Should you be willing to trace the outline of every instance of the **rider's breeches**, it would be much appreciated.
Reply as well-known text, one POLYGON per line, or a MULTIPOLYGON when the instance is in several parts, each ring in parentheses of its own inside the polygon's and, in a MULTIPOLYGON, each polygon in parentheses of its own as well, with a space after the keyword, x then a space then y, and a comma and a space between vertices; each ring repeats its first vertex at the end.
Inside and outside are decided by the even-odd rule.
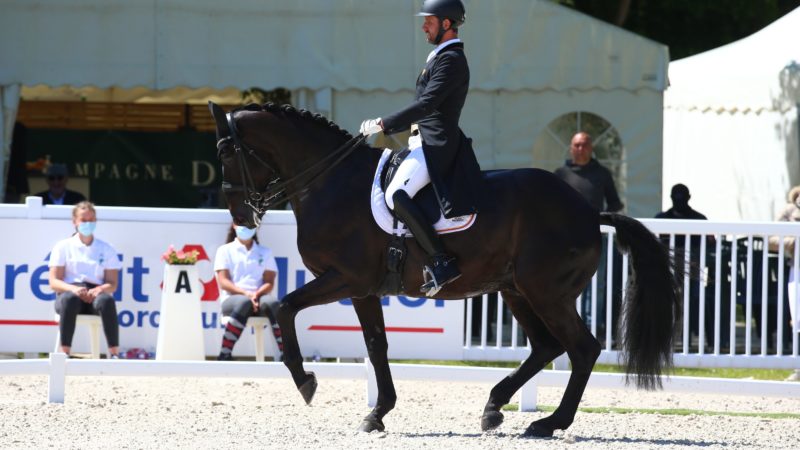
POLYGON ((431 182, 429 175, 425 158, 422 147, 420 146, 413 149, 400 165, 395 176, 387 188, 385 194, 385 200, 390 209, 394 210, 394 205, 393 194, 399 190, 403 190, 412 198, 424 187, 431 182))

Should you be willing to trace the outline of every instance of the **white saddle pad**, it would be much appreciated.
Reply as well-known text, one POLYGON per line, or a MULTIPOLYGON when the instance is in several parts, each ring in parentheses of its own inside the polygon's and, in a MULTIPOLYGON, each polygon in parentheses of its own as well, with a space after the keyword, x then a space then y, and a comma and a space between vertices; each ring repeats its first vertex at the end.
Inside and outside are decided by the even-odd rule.
MULTIPOLYGON (((413 236, 402 222, 398 222, 399 229, 393 230, 393 217, 391 212, 385 202, 384 192, 381 186, 381 182, 380 177, 384 167, 391 155, 391 149, 385 149, 378 164, 373 181, 371 193, 371 208, 374 219, 380 228, 387 233, 402 235, 408 237, 413 236)), ((439 220, 435 223, 434 228, 439 234, 444 234, 453 233, 466 230, 474 224, 476 218, 476 214, 472 214, 448 219, 440 216, 439 220)))

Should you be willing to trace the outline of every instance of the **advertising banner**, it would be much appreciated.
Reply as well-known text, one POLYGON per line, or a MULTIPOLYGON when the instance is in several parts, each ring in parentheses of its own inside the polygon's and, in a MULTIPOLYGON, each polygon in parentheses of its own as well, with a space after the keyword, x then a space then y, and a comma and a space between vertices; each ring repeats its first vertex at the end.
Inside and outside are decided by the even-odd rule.
MULTIPOLYGON (((218 355, 222 334, 220 307, 220 292, 213 273, 213 260, 216 249, 224 243, 230 223, 229 212, 222 210, 198 210, 98 207, 98 221, 95 237, 110 243, 117 251, 122 265, 116 297, 120 331, 120 346, 155 351, 161 304, 161 287, 164 263, 159 258, 170 244, 180 249, 199 251, 197 270, 202 288, 202 317, 206 355, 218 355)), ((20 214, 20 205, 0 206, 0 321, 0 352, 48 352, 54 350, 57 327, 54 309, 55 296, 48 284, 48 260, 53 244, 75 232, 70 217, 71 207, 34 207, 27 213, 20 214)), ((389 344, 389 355, 393 358, 461 359, 463 347, 464 302, 421 299, 399 296, 382 299, 389 344)), ((367 356, 358 320, 348 298, 330 304, 310 308, 297 314, 297 328, 301 349, 305 356, 354 358, 367 356)), ((272 249, 278 264, 276 295, 281 299, 313 278, 303 265, 296 246, 296 226, 291 212, 268 212, 258 234, 261 243, 272 249)), ((234 356, 254 354, 252 331, 247 330, 234 349, 234 356)), ((78 326, 73 341, 73 349, 78 352, 89 351, 88 331, 78 326)), ((272 354, 272 343, 266 344, 267 356, 272 354)), ((101 338, 101 348, 106 349, 105 338, 101 338)))

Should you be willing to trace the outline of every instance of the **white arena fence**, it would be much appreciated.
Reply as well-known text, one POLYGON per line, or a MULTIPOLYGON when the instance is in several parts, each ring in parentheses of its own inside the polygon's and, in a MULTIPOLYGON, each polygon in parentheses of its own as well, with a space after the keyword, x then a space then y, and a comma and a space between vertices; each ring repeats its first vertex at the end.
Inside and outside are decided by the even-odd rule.
MULTIPOLYGON (((740 367, 782 369, 799 369, 797 320, 792 321, 792 311, 798 311, 798 283, 790 282, 798 271, 798 247, 789 252, 783 243, 773 252, 765 251, 771 236, 780 241, 800 235, 800 224, 767 222, 722 222, 666 220, 642 220, 655 233, 660 234, 695 277, 684 277, 684 313, 676 343, 675 364, 686 367, 740 367)), ((531 351, 519 327, 496 293, 473 299, 467 299, 463 307, 442 309, 439 316, 418 310, 413 317, 440 317, 464 326, 441 334, 443 345, 420 345, 412 339, 390 338, 390 358, 450 359, 521 362, 531 351), (446 356, 424 354, 424 350, 448 348, 446 356), (456 336, 455 348, 447 345, 452 336, 456 336)), ((62 354, 51 354, 49 359, 0 361, 0 375, 40 374, 50 376, 50 401, 63 401, 66 375, 288 377, 288 372, 280 363, 74 360, 65 360, 62 354)), ((588 288, 585 298, 576 299, 576 306, 604 347, 599 362, 617 363, 618 357, 614 331, 621 293, 628 277, 628 259, 613 252, 614 228, 602 227, 605 244, 604 262, 588 288)), ((153 224, 158 232, 187 235, 187 242, 204 241, 209 249, 217 244, 200 225, 208 225, 216 235, 230 222, 226 211, 99 207, 100 221, 118 222, 117 235, 134 220, 142 230, 153 224), (162 229, 174 225, 178 228, 168 232, 162 229)), ((761 395, 800 396, 800 384, 769 382, 673 377, 663 379, 666 390, 761 395)), ((67 231, 70 207, 44 207, 35 199, 29 199, 27 205, 0 205, 0 223, 4 229, 23 224, 40 238, 58 221, 67 231)), ((391 364, 395 379, 497 382, 511 369, 391 364)), ((322 377, 367 379, 367 402, 373 404, 377 395, 369 364, 309 363, 309 367, 322 377)), ((537 386, 565 386, 569 372, 545 371, 523 387, 520 397, 521 410, 535 410, 537 386)), ((320 352, 322 357, 364 357, 363 344, 347 344, 361 340, 358 332, 353 341, 344 341, 320 352)), ((589 387, 625 387, 623 375, 594 373, 589 387)), ((266 226, 292 226, 293 218, 286 212, 265 220, 266 226)), ((281 236, 266 244, 274 248, 293 246, 293 240, 281 236)), ((4 276, 17 275, 22 265, 5 265, 4 276)), ((15 283, 5 280, 6 301, 15 283)), ((384 307, 388 321, 397 312, 384 307)), ((290 272, 296 264, 290 254, 288 265, 290 272)), ((49 351, 55 338, 47 337, 46 344, 49 351)), ((219 339, 213 335, 209 342, 218 346, 219 339)), ((137 236, 137 247, 146 244, 137 236)), ((557 368, 566 368, 563 358, 557 368)), ((321 339, 328 345, 335 339, 321 339)), ((164 249, 169 241, 157 244, 164 249)), ((282 289, 291 291, 291 282, 282 289)), ((442 302, 456 307, 458 302, 442 302)), ((297 282, 302 278, 298 269, 297 282)))
MULTIPOLYGON (((683 261, 688 276, 683 277, 683 316, 679 324, 674 359, 677 367, 725 367, 787 369, 800 369, 798 350, 800 326, 792 313, 800 314, 800 283, 794 282, 800 260, 800 246, 793 246, 792 251, 787 251, 786 238, 795 239, 800 235, 800 223, 770 222, 722 222, 656 219, 643 219, 643 223, 669 245, 676 258, 683 261), (775 252, 767 251, 770 238, 775 252)), ((464 360, 508 361, 525 359, 530 351, 524 336, 497 293, 466 301, 464 360)), ((618 318, 619 304, 628 275, 628 258, 616 252, 613 245, 615 229, 603 225, 605 269, 601 266, 588 287, 588 296, 576 300, 576 307, 603 345, 599 362, 615 364, 618 360, 615 326, 618 318)))

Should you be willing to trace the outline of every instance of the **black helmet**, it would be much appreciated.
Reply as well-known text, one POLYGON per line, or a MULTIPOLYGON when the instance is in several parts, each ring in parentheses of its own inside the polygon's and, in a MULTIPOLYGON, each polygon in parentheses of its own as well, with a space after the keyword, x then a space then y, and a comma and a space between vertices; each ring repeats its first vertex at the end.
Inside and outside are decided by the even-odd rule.
POLYGON ((442 20, 445 19, 449 19, 452 23, 454 28, 462 25, 465 21, 465 8, 461 0, 425 0, 417 16, 435 16, 442 20))

